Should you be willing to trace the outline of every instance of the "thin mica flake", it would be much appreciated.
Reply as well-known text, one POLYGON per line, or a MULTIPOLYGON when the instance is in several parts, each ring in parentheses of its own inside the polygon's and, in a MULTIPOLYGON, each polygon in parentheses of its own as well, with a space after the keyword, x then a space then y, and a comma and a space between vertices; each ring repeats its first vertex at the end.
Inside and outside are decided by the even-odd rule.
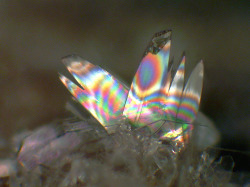
POLYGON ((199 106, 203 82, 203 61, 199 62, 191 74, 186 84, 184 84, 185 62, 185 56, 182 57, 178 68, 175 73, 169 62, 170 49, 171 45, 171 31, 164 31, 154 35, 153 39, 148 47, 136 73, 129 89, 116 78, 98 66, 94 65, 87 61, 76 55, 71 55, 63 58, 63 62, 80 86, 77 85, 62 75, 59 76, 61 80, 71 93, 100 123, 109 133, 114 133, 116 124, 117 126, 120 120, 129 120, 132 130, 147 130, 151 135, 156 137, 160 140, 169 140, 177 144, 183 145, 189 138, 193 128, 192 124, 197 114, 199 106))

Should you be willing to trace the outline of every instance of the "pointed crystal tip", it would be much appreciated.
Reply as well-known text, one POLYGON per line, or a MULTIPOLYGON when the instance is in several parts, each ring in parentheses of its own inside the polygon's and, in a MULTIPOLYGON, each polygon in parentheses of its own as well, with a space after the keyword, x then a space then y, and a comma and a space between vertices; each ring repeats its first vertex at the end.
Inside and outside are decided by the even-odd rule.
POLYGON ((85 60, 83 58, 75 54, 71 54, 73 55, 68 55, 62 58, 62 62, 66 67, 71 66, 72 63, 77 62, 82 62, 85 60))

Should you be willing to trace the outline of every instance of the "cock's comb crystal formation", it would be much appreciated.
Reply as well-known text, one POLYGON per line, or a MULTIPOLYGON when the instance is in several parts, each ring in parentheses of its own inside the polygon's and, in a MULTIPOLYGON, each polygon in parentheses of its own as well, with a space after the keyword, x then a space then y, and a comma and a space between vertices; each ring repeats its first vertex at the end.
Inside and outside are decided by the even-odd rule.
POLYGON ((17 153, 16 158, 0 159, 0 186, 8 185, 13 186, 111 186, 224 186, 230 180, 231 172, 233 165, 232 159, 225 157, 217 160, 212 150, 203 150, 215 142, 203 136, 214 137, 213 125, 199 112, 197 116, 203 80, 203 62, 199 63, 193 71, 188 80, 184 82, 185 56, 182 59, 175 73, 169 59, 171 33, 165 31, 159 33, 154 36, 144 55, 130 88, 100 67, 92 64, 75 55, 63 58, 63 62, 79 84, 79 86, 60 74, 61 80, 80 104, 71 101, 66 107, 70 115, 63 119, 40 127, 32 132, 26 131, 19 133, 13 137, 13 148, 17 153), (81 112, 81 104, 98 120, 88 119, 81 112), (193 130, 193 135, 190 141, 190 136, 193 130))
POLYGON ((183 147, 190 137, 193 127, 192 123, 194 120, 198 111, 203 82, 203 61, 199 62, 191 74, 184 86, 185 62, 185 56, 183 56, 178 68, 173 74, 173 65, 171 65, 169 58, 171 42, 171 31, 163 31, 155 35, 147 49, 132 82, 130 88, 106 71, 99 67, 87 61, 76 55, 71 55, 63 58, 63 62, 80 86, 77 85, 63 75, 59 75, 61 80, 75 98, 96 118, 109 134, 114 133, 118 124, 123 120, 128 121, 132 130, 138 131, 142 131, 161 140, 171 142, 179 147, 183 147))

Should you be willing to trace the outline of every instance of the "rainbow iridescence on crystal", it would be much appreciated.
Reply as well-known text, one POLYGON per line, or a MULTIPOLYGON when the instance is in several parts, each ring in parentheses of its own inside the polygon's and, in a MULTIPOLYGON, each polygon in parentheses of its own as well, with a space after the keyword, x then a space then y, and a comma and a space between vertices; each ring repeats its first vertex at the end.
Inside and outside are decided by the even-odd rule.
POLYGON ((72 94, 104 127, 111 134, 113 125, 115 124, 122 115, 124 109, 124 105, 127 97, 127 89, 123 85, 107 72, 102 69, 101 68, 90 63, 75 55, 71 55, 63 59, 64 64, 66 65, 69 71, 74 77, 77 81, 82 87, 82 88, 79 87, 64 76, 60 76, 61 80, 64 84, 69 90, 72 94))
POLYGON ((64 76, 60 75, 61 80, 72 94, 105 128, 110 133, 115 132, 113 126, 117 124, 120 119, 127 119, 130 123, 133 130, 147 130, 151 135, 155 136, 161 140, 169 140, 178 144, 183 144, 188 140, 193 128, 192 124, 198 111, 203 81, 203 64, 201 61, 193 71, 184 87, 185 57, 183 57, 178 68, 173 77, 172 76, 173 67, 169 67, 169 58, 171 42, 171 32, 162 32, 156 34, 153 38, 151 44, 142 60, 129 89, 106 71, 101 68, 90 63, 75 55, 68 56, 62 60, 81 87, 78 86, 64 76))
POLYGON ((148 53, 143 59, 136 73, 131 86, 128 96, 123 114, 135 125, 143 126, 145 123, 149 122, 147 118, 150 118, 150 114, 155 111, 160 111, 162 104, 161 89, 165 86, 164 82, 167 76, 170 47, 170 41, 168 41, 166 45, 156 54, 148 53))

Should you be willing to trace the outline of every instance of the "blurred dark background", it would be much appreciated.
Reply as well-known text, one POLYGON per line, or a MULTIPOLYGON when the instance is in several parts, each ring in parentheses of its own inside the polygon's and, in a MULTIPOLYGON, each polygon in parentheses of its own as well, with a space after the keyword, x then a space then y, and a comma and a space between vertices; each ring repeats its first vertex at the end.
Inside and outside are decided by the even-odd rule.
MULTIPOLYGON (((8 140, 13 134, 27 128, 32 129, 43 124, 64 116, 64 108, 66 101, 70 98, 70 94, 59 81, 57 71, 68 75, 60 61, 61 57, 74 53, 78 54, 93 63, 100 65, 113 74, 130 84, 141 59, 144 50, 154 33, 170 28, 173 32, 171 54, 175 61, 179 61, 185 50, 187 63, 187 75, 200 59, 204 59, 205 69, 205 78, 203 94, 201 104, 201 110, 214 121, 221 134, 220 146, 224 148, 233 149, 245 152, 250 148, 250 139, 249 93, 250 89, 249 84, 249 1, 212 0, 208 1, 188 0, 184 1, 176 0, 169 1, 165 0, 123 0, 95 1, 91 0, 73 1, 54 0, 56 1, 43 0, 33 1, 29 0, 15 1, 0 0, 0 7, 0 141, 8 140)), ((243 159, 241 163, 243 169, 248 169, 243 159)))

